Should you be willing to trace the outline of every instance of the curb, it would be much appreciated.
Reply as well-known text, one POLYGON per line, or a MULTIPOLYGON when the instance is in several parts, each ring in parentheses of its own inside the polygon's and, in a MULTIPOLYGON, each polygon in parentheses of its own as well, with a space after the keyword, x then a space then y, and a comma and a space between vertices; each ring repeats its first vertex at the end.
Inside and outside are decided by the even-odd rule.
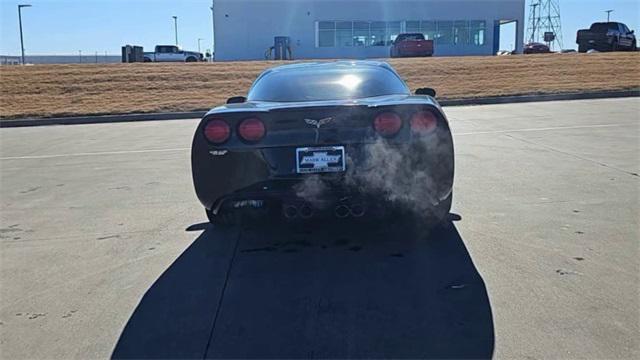
POLYGON ((468 99, 443 99, 437 101, 443 106, 455 106, 478 105, 503 104, 515 103, 538 102, 595 99, 634 97, 640 97, 640 88, 631 90, 615 91, 587 92, 579 93, 551 94, 527 95, 487 97, 468 99))
POLYGON ((37 126, 54 125, 66 125, 89 124, 128 122, 150 121, 161 120, 174 120, 201 118, 207 111, 201 111, 187 112, 165 113, 127 114, 115 115, 88 116, 72 117, 44 118, 30 118, 16 119, 0 119, 0 128, 37 126))
MULTIPOLYGON (((71 117, 20 119, 0 119, 0 128, 61 125, 92 124, 147 121, 192 119, 201 118, 206 114, 207 110, 187 112, 132 114, 91 116, 71 117)), ((537 102, 596 99, 611 98, 640 97, 640 89, 634 89, 632 90, 577 93, 504 96, 464 99, 444 99, 438 100, 441 106, 457 106, 480 105, 537 102)))

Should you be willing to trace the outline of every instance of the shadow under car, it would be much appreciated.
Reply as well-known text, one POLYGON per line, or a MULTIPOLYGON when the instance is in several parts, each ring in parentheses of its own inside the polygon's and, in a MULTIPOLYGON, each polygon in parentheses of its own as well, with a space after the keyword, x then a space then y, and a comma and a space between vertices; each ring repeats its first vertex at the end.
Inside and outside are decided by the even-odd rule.
POLYGON ((211 226, 196 226, 192 229, 205 228, 203 232, 183 254, 163 273, 145 294, 127 323, 113 352, 113 358, 434 358, 491 358, 494 347, 494 332, 491 308, 483 279, 477 271, 456 227, 451 223, 426 235, 398 226, 351 226, 347 223, 334 222, 315 226, 294 228, 273 226, 258 230, 236 229, 218 229, 211 226))

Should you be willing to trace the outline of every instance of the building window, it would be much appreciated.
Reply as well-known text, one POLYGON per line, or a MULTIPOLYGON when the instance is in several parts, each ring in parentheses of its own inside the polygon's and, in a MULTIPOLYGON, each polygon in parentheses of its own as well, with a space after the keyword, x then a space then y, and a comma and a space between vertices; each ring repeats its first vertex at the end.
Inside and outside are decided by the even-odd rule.
POLYGON ((485 44, 485 38, 486 26, 484 21, 469 21, 469 27, 470 39, 472 45, 481 46, 485 44))
POLYGON ((353 23, 350 21, 340 21, 336 23, 336 45, 339 47, 349 47, 353 46, 353 23))
POLYGON ((366 46, 371 46, 370 33, 370 22, 354 21, 353 24, 353 46, 361 47, 366 46))
POLYGON ((399 21, 394 21, 392 22, 387 22, 387 28, 386 45, 391 45, 396 38, 401 32, 401 22, 399 21))
POLYGON ((335 47, 335 37, 336 33, 335 26, 335 22, 331 21, 322 21, 318 23, 318 47, 335 47))
POLYGON ((485 45, 486 27, 486 22, 478 20, 473 21, 461 20, 456 21, 442 20, 437 21, 429 20, 422 21, 413 20, 401 21, 318 21, 317 26, 317 47, 353 47, 386 46, 391 45, 400 32, 417 33, 422 33, 427 40, 433 40, 440 45, 458 45, 463 46, 468 45, 481 46, 485 45))
POLYGON ((405 24, 406 32, 409 33, 419 33, 421 32, 420 21, 406 21, 405 24))
POLYGON ((453 27, 453 43, 456 45, 465 45, 469 44, 469 25, 468 21, 455 21, 453 27))
POLYGON ((427 40, 435 40, 437 36, 437 23, 434 21, 421 21, 421 31, 427 40))
POLYGON ((375 21, 377 22, 371 22, 370 27, 370 46, 385 46, 386 26, 386 22, 375 21))
POLYGON ((436 44, 441 45, 449 45, 453 44, 453 21, 437 21, 437 32, 435 38, 436 44))

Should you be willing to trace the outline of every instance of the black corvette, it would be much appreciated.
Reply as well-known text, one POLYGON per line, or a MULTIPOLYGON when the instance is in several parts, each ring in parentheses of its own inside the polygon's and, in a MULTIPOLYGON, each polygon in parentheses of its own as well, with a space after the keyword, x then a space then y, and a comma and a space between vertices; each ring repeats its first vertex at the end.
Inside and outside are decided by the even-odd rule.
POLYGON ((419 89, 414 96, 394 69, 388 63, 368 61, 338 61, 325 63, 302 63, 271 68, 262 73, 253 84, 247 96, 230 98, 226 105, 214 108, 206 114, 197 128, 192 144, 192 172, 196 192, 211 222, 223 224, 235 222, 241 217, 277 213, 288 219, 306 219, 314 217, 363 218, 411 213, 429 220, 440 221, 450 212, 454 169, 453 143, 448 123, 431 89, 419 89))

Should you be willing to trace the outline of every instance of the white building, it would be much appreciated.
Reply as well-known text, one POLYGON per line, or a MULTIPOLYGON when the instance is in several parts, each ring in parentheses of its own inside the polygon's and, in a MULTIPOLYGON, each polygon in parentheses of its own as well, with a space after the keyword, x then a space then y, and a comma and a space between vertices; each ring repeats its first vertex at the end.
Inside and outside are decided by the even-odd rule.
POLYGON ((389 43, 401 32, 422 32, 427 38, 435 40, 435 56, 474 55, 493 55, 500 49, 500 29, 502 24, 515 22, 515 44, 517 53, 522 51, 524 24, 525 0, 214 0, 214 12, 215 56, 217 61, 265 59, 277 36, 287 36, 294 59, 325 58, 378 58, 389 57, 389 43))

